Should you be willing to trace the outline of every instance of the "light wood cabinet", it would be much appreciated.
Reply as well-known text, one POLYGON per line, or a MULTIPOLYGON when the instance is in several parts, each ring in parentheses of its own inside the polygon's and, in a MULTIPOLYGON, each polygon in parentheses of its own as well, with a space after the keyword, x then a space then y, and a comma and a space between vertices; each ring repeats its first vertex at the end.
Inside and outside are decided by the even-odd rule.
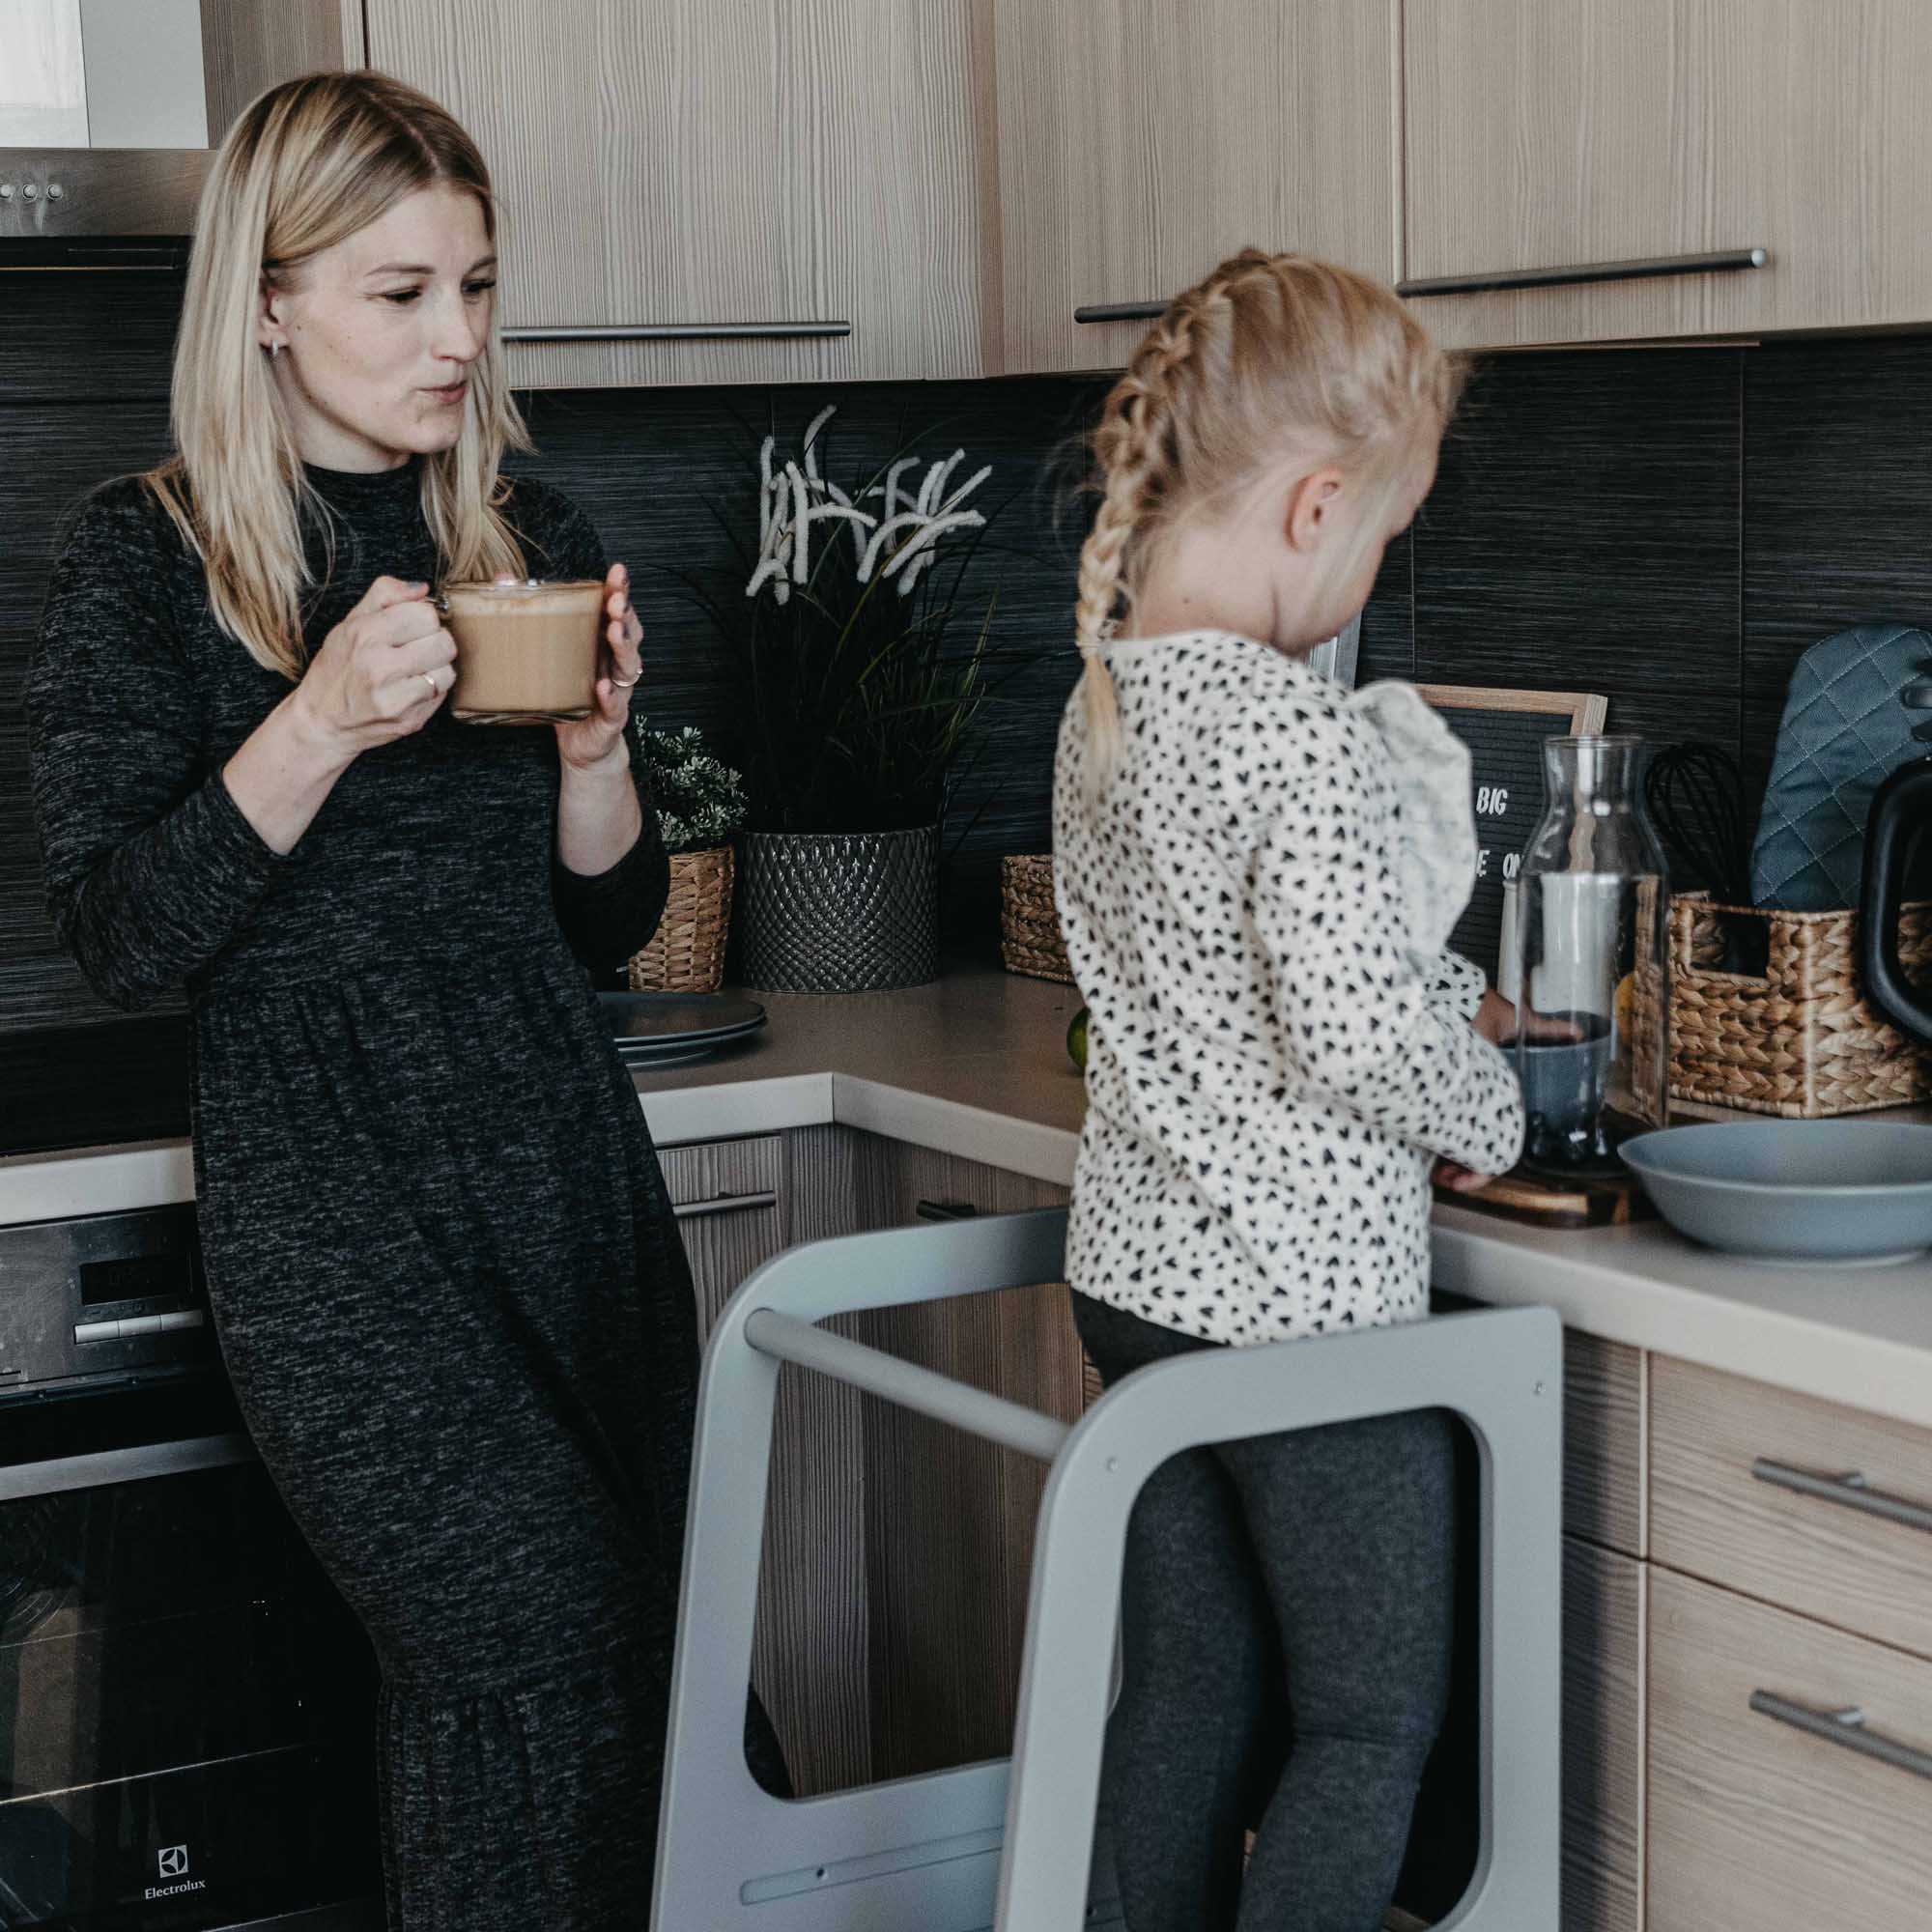
POLYGON ((1776 1928, 1832 1927, 1832 1932, 1893 1932, 1924 1923, 1932 1888, 1932 1663, 1658 1568, 1653 1572, 1649 1780, 1648 1922, 1653 1932, 1769 1932, 1776 1928), (1918 1768, 1880 1760, 1854 1747, 1883 1739, 1918 1754, 1918 1768), (1793 1713, 1814 1713, 1828 1735, 1817 1735, 1787 1720, 1793 1713), (1831 1714, 1856 1710, 1862 1725, 1833 1724, 1831 1714))
POLYGON ((1643 1752, 1647 1598, 1644 1566, 1631 1558, 1566 1536, 1563 1566, 1562 1841, 1562 1932, 1640 1932, 1644 1861, 1643 1752))
POLYGON ((997 144, 997 206, 988 213, 988 369, 1006 374, 1119 367, 1148 327, 1145 320, 1081 325, 1075 312, 1094 305, 1162 303, 1241 245, 1302 250, 1388 277, 1395 273, 1394 0, 1324 0, 1318 7, 1272 0, 993 0, 991 43, 980 50, 981 99, 990 99, 997 144))
POLYGON ((956 0, 658 0, 646 7, 603 0, 367 0, 369 61, 440 99, 475 136, 492 168, 502 217, 502 319, 506 332, 558 327, 591 331, 594 339, 511 344, 511 370, 518 386, 822 381, 967 375, 980 366, 978 202, 970 78, 971 8, 956 0), (849 334, 660 340, 625 336, 642 327, 822 327, 849 324, 849 334))
POLYGON ((1412 281, 1764 248, 1763 269, 1605 280, 1518 292, 1417 297, 1417 312, 1443 342, 1467 347, 1671 337, 1921 322, 1932 317, 1932 204, 1919 148, 1923 99, 1932 81, 1932 14, 1915 0, 1405 0, 1404 275, 1412 281))
POLYGON ((1643 1351, 1571 1330, 1565 1332, 1565 1459, 1563 1513, 1565 1532, 1637 1558, 1646 1554, 1645 1403, 1646 1363, 1643 1351))

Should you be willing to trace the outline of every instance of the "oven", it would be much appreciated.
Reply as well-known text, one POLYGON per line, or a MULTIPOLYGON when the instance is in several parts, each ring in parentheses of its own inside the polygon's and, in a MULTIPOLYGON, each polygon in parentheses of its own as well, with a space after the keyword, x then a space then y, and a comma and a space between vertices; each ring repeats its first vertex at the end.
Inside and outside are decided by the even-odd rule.
POLYGON ((369 1646, 292 1525, 243 1432, 214 1349, 191 1208, 183 1207, 0 1228, 0 1928, 59 1928, 59 1932, 201 1932, 242 1926, 321 1932, 372 1932, 382 1924, 373 1745, 376 1671, 369 1646))

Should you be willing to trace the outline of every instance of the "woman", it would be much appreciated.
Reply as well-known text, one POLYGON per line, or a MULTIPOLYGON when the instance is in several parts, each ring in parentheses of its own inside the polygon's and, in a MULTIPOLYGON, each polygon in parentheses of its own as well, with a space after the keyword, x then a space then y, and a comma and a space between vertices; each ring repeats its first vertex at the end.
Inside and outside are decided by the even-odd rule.
POLYGON ((651 935, 668 892, 668 866, 627 723, 641 639, 623 571, 568 501, 497 471, 505 446, 526 447, 494 328, 495 227, 487 169, 469 136, 430 99, 379 74, 312 75, 256 100, 226 139, 204 199, 176 358, 173 460, 94 496, 58 562, 27 689, 35 793, 56 927, 99 990, 128 1009, 185 983, 193 1014, 195 1173, 211 1293, 223 1353, 253 1435, 296 1519, 372 1638, 384 1672, 378 1741, 390 1919, 404 1928, 636 1926, 648 1908, 696 1363, 692 1289, 653 1149, 583 969, 614 967, 651 935), (608 581, 608 658, 592 716, 550 728, 467 727, 446 714, 454 652, 427 586, 498 573, 608 581))

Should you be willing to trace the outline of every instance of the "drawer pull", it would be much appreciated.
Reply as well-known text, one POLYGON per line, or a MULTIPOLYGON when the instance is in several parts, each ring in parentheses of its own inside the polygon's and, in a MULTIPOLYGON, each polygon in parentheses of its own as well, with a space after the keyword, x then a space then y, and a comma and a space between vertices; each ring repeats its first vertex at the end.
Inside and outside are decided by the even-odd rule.
POLYGON ((1861 1473, 1856 1471, 1835 1475, 1822 1475, 1760 1457, 1752 1463, 1751 1473, 1755 1480, 1857 1510, 1922 1531, 1932 1532, 1932 1508, 1868 1489, 1861 1473))
POLYGON ((738 339, 798 339, 848 337, 852 332, 852 324, 846 320, 756 323, 625 324, 576 326, 507 326, 499 331, 505 343, 535 343, 733 340, 738 339))
POLYGON ((1397 293, 1405 298, 1471 294, 1535 288, 1574 286, 1635 279, 1756 270, 1767 266, 1769 252, 1760 246, 1745 249, 1643 258, 1519 270, 1503 270, 1406 280, 1397 284, 1397 293))
POLYGON ((723 1195, 702 1201, 674 1205, 672 1210, 675 1219, 695 1218, 771 1208, 777 1206, 778 1196, 776 1191, 769 1190, 736 1195, 723 1195))
POLYGON ((1165 314, 1170 302, 1163 300, 1085 305, 1077 308, 1073 312, 1075 324, 1088 325, 1126 321, 1155 320, 1165 314))
POLYGON ((1752 1692, 1748 1705, 1752 1711, 1840 1747, 1932 1781, 1932 1753, 1869 1731, 1862 1711, 1855 1707, 1837 1711, 1820 1711, 1761 1690, 1752 1692))
POLYGON ((922 1199, 916 1203, 915 1213, 917 1219, 931 1222, 950 1222, 978 1217, 979 1209, 970 1203, 934 1201, 922 1199))

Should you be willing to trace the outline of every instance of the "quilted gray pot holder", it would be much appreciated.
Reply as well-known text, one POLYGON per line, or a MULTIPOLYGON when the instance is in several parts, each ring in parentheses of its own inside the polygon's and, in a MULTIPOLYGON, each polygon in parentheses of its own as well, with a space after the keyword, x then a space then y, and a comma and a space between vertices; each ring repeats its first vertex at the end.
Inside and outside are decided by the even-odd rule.
POLYGON ((1932 749, 1932 633, 1900 623, 1853 627, 1810 648, 1794 671, 1752 857, 1752 899, 1761 907, 1808 912, 1850 908, 1859 902, 1863 839, 1872 795, 1890 772, 1932 749))

